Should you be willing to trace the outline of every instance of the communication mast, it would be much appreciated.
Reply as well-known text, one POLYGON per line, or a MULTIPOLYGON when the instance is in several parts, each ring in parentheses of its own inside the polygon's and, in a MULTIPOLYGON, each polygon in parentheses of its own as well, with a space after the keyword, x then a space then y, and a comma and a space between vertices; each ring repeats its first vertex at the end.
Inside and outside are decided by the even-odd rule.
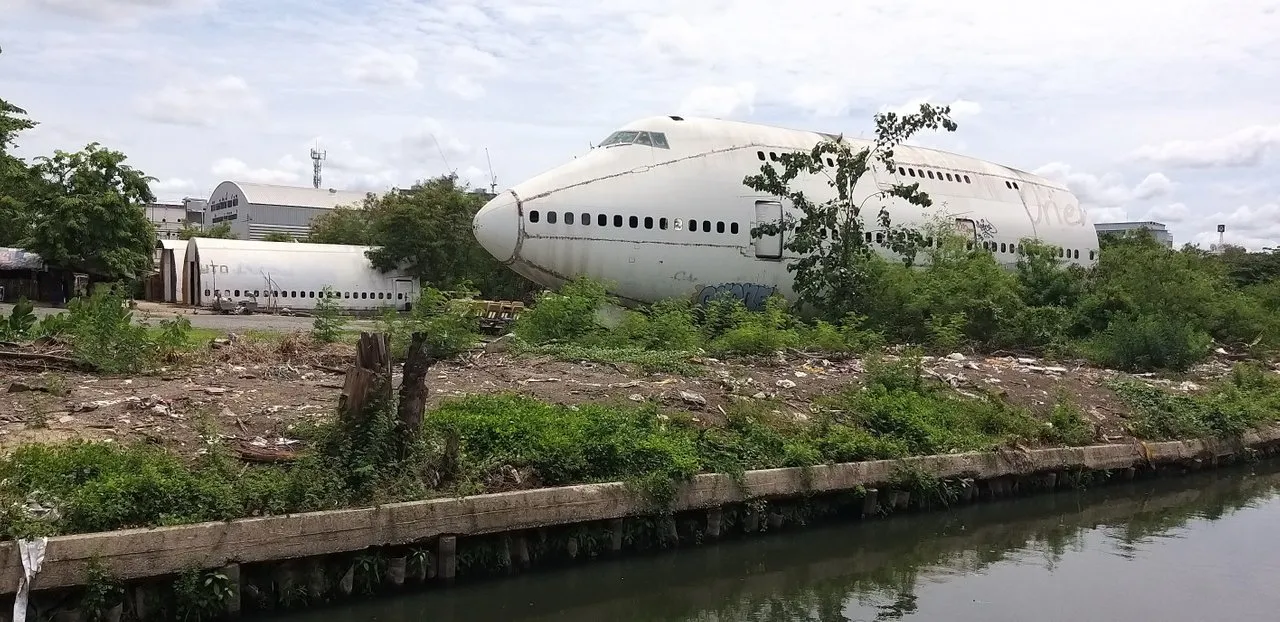
POLYGON ((310 152, 310 156, 313 161, 313 187, 317 189, 321 188, 321 178, 322 166, 321 162, 326 159, 327 151, 321 151, 316 148, 312 148, 310 152))

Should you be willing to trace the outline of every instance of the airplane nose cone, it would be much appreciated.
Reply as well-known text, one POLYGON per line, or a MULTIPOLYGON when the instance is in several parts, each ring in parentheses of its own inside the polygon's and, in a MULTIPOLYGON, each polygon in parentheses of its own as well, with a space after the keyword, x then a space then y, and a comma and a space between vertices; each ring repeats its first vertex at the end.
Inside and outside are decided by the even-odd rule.
POLYGON ((517 247, 519 219, 516 196, 510 191, 505 191, 492 199, 476 213, 473 219, 473 233, 478 242, 484 249, 501 262, 506 262, 513 259, 517 247))

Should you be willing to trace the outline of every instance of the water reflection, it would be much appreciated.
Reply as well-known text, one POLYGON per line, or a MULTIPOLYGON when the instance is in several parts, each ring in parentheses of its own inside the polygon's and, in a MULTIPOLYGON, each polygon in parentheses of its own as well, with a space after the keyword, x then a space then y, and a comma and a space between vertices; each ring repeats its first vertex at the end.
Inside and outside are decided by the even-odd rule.
POLYGON ((281 618, 299 622, 374 620, 397 622, 425 620, 588 622, 674 621, 845 622, 869 621, 1132 620, 1273 619, 1280 606, 1280 593, 1271 588, 1280 577, 1280 542, 1269 535, 1280 516, 1280 466, 1265 466, 1250 470, 1219 471, 1186 477, 971 506, 959 510, 792 532, 649 557, 597 562, 567 569, 348 604, 281 618))

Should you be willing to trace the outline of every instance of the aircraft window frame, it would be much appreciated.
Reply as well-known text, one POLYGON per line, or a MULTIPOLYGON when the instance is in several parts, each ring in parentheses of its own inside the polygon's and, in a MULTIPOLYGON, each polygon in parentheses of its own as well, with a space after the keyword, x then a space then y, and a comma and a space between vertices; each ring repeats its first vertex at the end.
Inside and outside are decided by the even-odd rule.
POLYGON ((538 223, 540 220, 540 214, 539 210, 531 210, 527 216, 529 222, 534 223, 538 223))
POLYGON ((682 231, 683 222, 681 218, 677 218, 673 220, 673 229, 677 231, 682 231))
POLYGON ((639 217, 633 215, 628 218, 628 222, 629 228, 634 229, 638 228, 639 224, 639 217))
POLYGON ((658 219, 658 228, 661 230, 668 230, 668 220, 665 216, 658 219))
POLYGON ((558 219, 557 212, 553 211, 547 211, 546 214, 546 220, 547 224, 557 224, 558 219))
POLYGON ((565 212, 564 215, 563 221, 565 225, 573 225, 575 222, 575 212, 565 212))
POLYGON ((604 214, 598 214, 596 222, 597 222, 597 226, 603 227, 607 227, 609 222, 608 215, 604 214))
POLYGON ((613 226, 620 229, 623 225, 623 216, 614 214, 613 219, 613 226))
POLYGON ((735 235, 739 233, 739 224, 736 222, 730 222, 730 230, 731 234, 735 234, 735 235))
POLYGON ((671 149, 664 132, 633 130, 619 130, 610 134, 598 147, 610 147, 634 144, 648 146, 652 148, 671 149))
POLYGON ((591 215, 585 212, 580 214, 580 220, 579 220, 582 225, 587 226, 591 225, 592 222, 591 215))
POLYGON ((645 216, 643 223, 645 229, 649 230, 653 229, 654 225, 654 219, 650 216, 645 216))
POLYGON ((619 130, 612 133, 603 141, 597 146, 602 147, 607 147, 617 145, 633 144, 640 131, 632 130, 619 130))

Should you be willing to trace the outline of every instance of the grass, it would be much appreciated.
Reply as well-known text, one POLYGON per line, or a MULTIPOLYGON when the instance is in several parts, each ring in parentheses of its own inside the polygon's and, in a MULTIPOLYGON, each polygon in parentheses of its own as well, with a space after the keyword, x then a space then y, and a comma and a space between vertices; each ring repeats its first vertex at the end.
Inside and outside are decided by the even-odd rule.
POLYGON ((703 471, 738 475, 747 470, 986 449, 1014 442, 1052 443, 1061 442, 1029 413, 988 398, 973 400, 922 380, 916 362, 879 366, 868 377, 866 391, 850 390, 827 397, 824 410, 808 421, 797 420, 767 400, 740 403, 730 408, 725 425, 709 426, 690 411, 661 411, 656 404, 562 406, 506 393, 449 400, 428 413, 421 441, 408 459, 388 458, 397 431, 385 417, 372 419, 367 429, 347 433, 332 422, 294 432, 310 441, 312 452, 293 465, 243 467, 216 441, 202 457, 190 463, 155 446, 76 442, 55 446, 25 445, 0 462, 0 531, 4 536, 69 533, 214 520, 518 488, 624 480, 656 504, 670 500, 680 483, 703 471), (30 501, 58 508, 56 520, 38 520, 19 509, 30 501))

